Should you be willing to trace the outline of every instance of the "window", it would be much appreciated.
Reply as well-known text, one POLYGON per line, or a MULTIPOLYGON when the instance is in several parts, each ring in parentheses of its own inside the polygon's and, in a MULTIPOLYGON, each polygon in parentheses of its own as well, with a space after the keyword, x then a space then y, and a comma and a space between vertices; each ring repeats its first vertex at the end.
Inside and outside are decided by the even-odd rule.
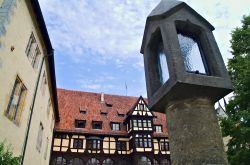
POLYGON ((126 141, 117 141, 117 145, 116 146, 118 151, 126 151, 127 150, 126 145, 126 141))
POLYGON ((73 158, 75 159, 71 159, 69 162, 69 165, 84 165, 83 161, 79 158, 73 158))
POLYGON ((114 154, 116 150, 116 141, 114 137, 105 137, 103 140, 103 150, 105 154, 114 154))
POLYGON ((152 140, 150 135, 140 135, 136 134, 135 141, 135 146, 138 148, 151 148, 152 146, 152 140))
POLYGON ((51 98, 48 99, 47 110, 47 114, 49 115, 52 104, 51 102, 51 98))
POLYGON ((76 149, 82 149, 83 147, 83 139, 73 139, 73 148, 76 149))
POLYGON ((29 39, 25 52, 27 56, 30 61, 33 68, 36 69, 37 69, 40 61, 41 55, 41 53, 35 38, 34 34, 32 33, 29 39))
POLYGON ((85 115, 86 113, 86 111, 84 110, 80 110, 80 114, 85 115))
POLYGON ((90 158, 92 159, 89 159, 86 165, 100 165, 100 164, 99 160, 95 158, 90 158))
POLYGON ((120 123, 111 123, 111 129, 115 131, 119 131, 120 129, 120 123))
POLYGON ((35 50, 34 56, 31 63, 33 68, 36 69, 37 69, 40 61, 41 55, 41 53, 38 46, 37 46, 35 50))
POLYGON ((43 96, 44 96, 47 83, 46 73, 44 70, 41 83, 40 88, 43 96))
POLYGON ((87 148, 90 150, 95 151, 100 150, 101 140, 102 139, 94 138, 89 138, 91 139, 87 139, 87 148))
POLYGON ((107 108, 108 107, 112 107, 113 105, 110 103, 106 103, 107 108))
POLYGON ((160 147, 161 151, 169 151, 169 144, 167 140, 168 139, 162 139, 160 142, 160 147))
POLYGON ((85 128, 86 120, 75 120, 75 127, 78 128, 85 128))
POLYGON ((101 112, 102 117, 103 116, 107 116, 108 113, 106 112, 101 112))
POLYGON ((178 38, 180 46, 180 47, 184 61, 185 69, 190 72, 201 73, 203 74, 207 74, 207 72, 204 58, 201 50, 200 45, 196 37, 189 34, 181 33, 183 32, 178 32, 178 38))
POLYGON ((151 130, 148 128, 152 128, 152 121, 150 120, 142 120, 138 119, 140 120, 133 120, 133 126, 136 127, 142 128, 144 130, 151 130))
POLYGON ((52 165, 66 165, 66 159, 63 159, 65 158, 58 156, 60 157, 56 157, 52 162, 52 165))
POLYGON ((23 107, 23 104, 25 100, 26 90, 27 90, 26 88, 19 78, 18 76, 15 81, 14 86, 12 90, 11 96, 10 98, 6 112, 6 116, 11 120, 18 124, 19 124, 23 107))
POLYGON ((160 133, 162 133, 162 126, 160 125, 156 125, 155 128, 155 132, 160 133))
POLYGON ((119 117, 124 117, 125 115, 126 114, 122 114, 118 112, 119 113, 117 113, 119 117))
POLYGON ((40 122, 38 134, 37 138, 36 149, 40 152, 41 151, 43 136, 43 132, 44 128, 42 123, 40 122))
POLYGON ((29 39, 25 52, 28 58, 31 59, 33 58, 33 54, 35 49, 37 45, 36 40, 34 36, 33 31, 29 39))
POLYGON ((151 161, 148 157, 144 156, 140 157, 140 159, 138 161, 138 165, 152 165, 151 161))
POLYGON ((114 163, 112 159, 108 158, 104 160, 102 164, 103 165, 114 165, 114 163))
POLYGON ((46 161, 47 155, 48 151, 47 153, 48 149, 49 139, 47 136, 46 141, 46 146, 44 154, 44 158, 46 161))
POLYGON ((137 124, 137 120, 133 120, 133 126, 135 127, 139 126, 137 124))
POLYGON ((139 109, 143 111, 144 109, 144 104, 139 104, 139 109))
POLYGON ((98 121, 93 121, 92 124, 92 129, 102 129, 102 122, 98 121))
POLYGON ((138 124, 138 127, 141 128, 142 128, 142 120, 137 120, 138 124))
POLYGON ((164 49, 163 43, 161 40, 158 44, 157 57, 158 65, 159 77, 161 84, 164 84, 169 78, 169 74, 167 61, 166 56, 164 49))

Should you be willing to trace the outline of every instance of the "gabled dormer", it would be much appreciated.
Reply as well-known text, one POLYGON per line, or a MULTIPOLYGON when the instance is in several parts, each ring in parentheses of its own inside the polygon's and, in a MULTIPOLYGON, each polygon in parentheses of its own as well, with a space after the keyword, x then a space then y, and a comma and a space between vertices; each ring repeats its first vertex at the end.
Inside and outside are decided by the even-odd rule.
POLYGON ((148 108, 147 102, 144 100, 142 96, 140 96, 136 102, 132 107, 128 113, 124 123, 126 124, 128 133, 129 132, 132 131, 153 131, 153 119, 154 115, 153 114, 148 108))
POLYGON ((137 101, 128 113, 127 115, 128 117, 131 116, 146 116, 153 117, 153 113, 148 109, 148 106, 146 102, 143 98, 144 97, 140 96, 137 101))

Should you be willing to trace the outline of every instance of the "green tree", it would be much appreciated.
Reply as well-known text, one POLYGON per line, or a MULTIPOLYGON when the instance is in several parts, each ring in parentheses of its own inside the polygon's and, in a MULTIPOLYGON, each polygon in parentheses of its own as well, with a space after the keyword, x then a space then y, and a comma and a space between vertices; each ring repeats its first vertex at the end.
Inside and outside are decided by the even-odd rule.
POLYGON ((20 157, 16 157, 12 155, 14 154, 9 150, 8 146, 6 149, 6 145, 5 147, 4 143, 0 143, 0 165, 19 165, 20 163, 20 159, 21 161, 20 157))
POLYGON ((248 16, 243 16, 242 27, 238 27, 232 31, 231 47, 232 49, 233 58, 229 59, 228 66, 229 73, 234 87, 234 95, 233 97, 226 106, 226 111, 228 115, 228 118, 223 118, 221 123, 222 131, 223 136, 230 136, 231 138, 228 144, 228 149, 227 153, 229 162, 232 165, 250 165, 250 15, 248 16))

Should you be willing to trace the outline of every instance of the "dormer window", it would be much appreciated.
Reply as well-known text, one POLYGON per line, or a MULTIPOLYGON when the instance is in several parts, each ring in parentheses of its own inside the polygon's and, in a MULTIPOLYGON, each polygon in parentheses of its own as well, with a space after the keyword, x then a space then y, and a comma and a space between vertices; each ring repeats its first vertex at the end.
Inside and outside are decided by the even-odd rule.
POLYGON ((124 117, 125 115, 126 114, 122 114, 118 112, 117 111, 117 115, 120 117, 124 117))
POLYGON ((102 122, 100 121, 93 121, 92 124, 92 129, 102 129, 102 122))
POLYGON ((155 125, 155 132, 158 133, 162 133, 162 126, 160 125, 155 125))
POLYGON ((80 114, 85 115, 86 113, 86 111, 84 110, 80 110, 80 114))
POLYGON ((112 107, 113 105, 110 103, 106 103, 107 108, 108 107, 112 107))
POLYGON ((119 131, 120 129, 120 123, 111 123, 111 129, 114 131, 119 131))
POLYGON ((75 127, 78 128, 85 128, 86 122, 86 120, 75 120, 75 127))
POLYGON ((140 110, 144 110, 144 104, 139 104, 139 108, 140 110))
POLYGON ((106 112, 101 112, 102 117, 103 116, 107 116, 108 113, 106 112))

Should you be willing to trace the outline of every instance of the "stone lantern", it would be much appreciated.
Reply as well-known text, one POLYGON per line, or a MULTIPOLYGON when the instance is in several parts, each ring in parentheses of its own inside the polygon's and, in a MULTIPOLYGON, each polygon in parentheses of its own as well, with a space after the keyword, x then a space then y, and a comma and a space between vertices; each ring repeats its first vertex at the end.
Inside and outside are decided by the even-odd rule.
POLYGON ((224 150, 221 134, 214 108, 214 103, 232 91, 232 86, 220 52, 212 32, 214 28, 210 23, 184 2, 172 0, 162 0, 150 14, 147 18, 141 49, 144 59, 145 72, 149 104, 149 108, 154 111, 165 112, 167 116, 170 143, 171 159, 173 165, 179 165, 224 164, 228 164, 224 150))

